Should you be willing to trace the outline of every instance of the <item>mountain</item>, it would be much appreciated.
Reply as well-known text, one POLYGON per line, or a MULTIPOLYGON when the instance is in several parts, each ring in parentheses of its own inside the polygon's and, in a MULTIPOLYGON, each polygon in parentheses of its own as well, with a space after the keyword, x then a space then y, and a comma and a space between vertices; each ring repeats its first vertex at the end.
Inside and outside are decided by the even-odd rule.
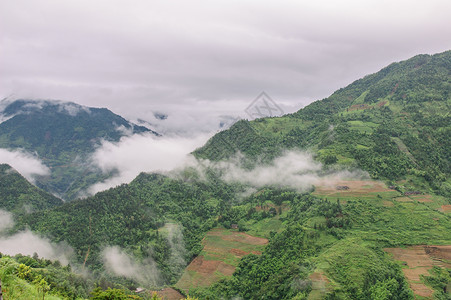
POLYGON ((419 55, 399 63, 394 63, 376 73, 365 77, 337 91, 328 98, 313 103, 293 114, 277 118, 264 118, 249 122, 242 119, 229 129, 219 133, 210 139, 205 146, 193 152, 197 157, 213 160, 222 160, 231 157, 238 151, 252 157, 271 159, 287 149, 299 148, 308 150, 316 154, 316 159, 326 164, 338 164, 342 166, 360 168, 369 172, 373 178, 387 179, 404 191, 413 189, 428 190, 451 196, 451 118, 450 114, 451 98, 451 50, 437 55, 419 55), (395 182, 401 180, 407 180, 402 185, 395 182))
POLYGON ((0 119, 4 120, 0 125, 0 147, 10 149, 24 149, 31 153, 35 153, 51 171, 50 178, 42 177, 36 179, 37 185, 46 190, 69 200, 75 198, 80 190, 106 177, 98 171, 94 171, 86 162, 86 158, 99 146, 101 141, 118 141, 122 136, 149 132, 156 133, 143 126, 138 126, 113 113, 105 108, 91 108, 69 102, 32 100, 17 100, 13 101, 3 100, 0 104, 3 108, 0 112, 0 119))
POLYGON ((84 199, 79 199, 48 210, 18 215, 15 230, 29 228, 57 242, 66 241, 74 248, 75 261, 91 269, 97 279, 108 273, 108 277, 95 283, 112 286, 118 282, 130 288, 139 284, 155 290, 171 284, 181 291, 205 299, 401 299, 427 298, 449 299, 451 282, 450 117, 451 51, 433 55, 422 55, 394 64, 354 82, 325 99, 315 102, 293 114, 251 121, 241 120, 228 129, 217 134, 193 153, 198 159, 197 164, 167 175, 141 174, 131 182, 84 199), (309 152, 316 161, 315 170, 306 169, 298 174, 302 180, 294 182, 300 185, 311 177, 317 178, 312 189, 299 189, 293 184, 282 183, 291 164, 302 163, 300 156, 287 156, 292 159, 275 172, 274 166, 279 158, 290 150, 309 152), (272 175, 279 181, 255 186, 226 172, 241 173, 248 176, 272 175), (352 176, 355 170, 365 170, 372 178, 352 176), (131 272, 111 271, 113 263, 131 272))
POLYGON ((0 209, 11 211, 17 213, 25 211, 30 211, 28 212, 43 210, 64 204, 62 200, 52 195, 47 193, 31 184, 15 170, 10 166, 6 164, 0 164, 0 209))

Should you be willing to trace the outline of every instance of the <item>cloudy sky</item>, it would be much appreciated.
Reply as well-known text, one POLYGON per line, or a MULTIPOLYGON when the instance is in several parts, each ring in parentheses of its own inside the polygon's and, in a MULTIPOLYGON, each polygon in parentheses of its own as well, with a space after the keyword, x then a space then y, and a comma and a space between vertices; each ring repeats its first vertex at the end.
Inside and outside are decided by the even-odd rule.
POLYGON ((393 61, 400 61, 421 53, 431 54, 451 49, 451 1, 447 0, 367 0, 268 1, 262 0, 204 0, 126 0, 1 0, 0 5, 0 97, 19 97, 67 100, 90 106, 107 107, 117 113, 132 119, 140 118, 148 120, 155 111, 169 113, 174 126, 211 126, 222 115, 242 115, 244 110, 262 91, 266 91, 286 112, 294 111, 312 101, 326 97, 334 91, 369 73, 375 72, 393 61))

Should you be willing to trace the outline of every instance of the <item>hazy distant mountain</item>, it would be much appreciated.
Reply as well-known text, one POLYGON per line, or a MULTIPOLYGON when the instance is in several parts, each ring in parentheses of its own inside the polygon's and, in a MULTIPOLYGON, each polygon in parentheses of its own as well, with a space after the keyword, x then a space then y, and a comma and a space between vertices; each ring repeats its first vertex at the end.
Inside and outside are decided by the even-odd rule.
POLYGON ((76 196, 79 189, 97 181, 101 175, 88 167, 85 162, 87 155, 93 152, 101 141, 118 141, 123 136, 132 134, 150 132, 156 133, 145 127, 136 125, 113 113, 105 108, 92 108, 69 102, 19 99, 14 101, 3 100, 0 104, 0 120, 4 120, 0 125, 0 147, 10 149, 24 149, 31 153, 35 153, 51 170, 50 178, 37 178, 37 184, 46 190, 59 195, 66 199, 72 199, 76 196))

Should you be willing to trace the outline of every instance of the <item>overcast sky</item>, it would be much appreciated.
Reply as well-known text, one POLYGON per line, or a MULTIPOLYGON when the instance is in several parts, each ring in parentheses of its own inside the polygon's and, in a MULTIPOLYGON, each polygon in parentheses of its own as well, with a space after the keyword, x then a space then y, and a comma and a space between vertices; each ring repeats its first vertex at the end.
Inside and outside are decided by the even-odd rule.
POLYGON ((308 103, 328 96, 334 91, 369 73, 375 72, 392 62, 403 60, 420 53, 436 53, 451 49, 451 0, 352 1, 320 0, 310 1, 216 0, 195 1, 108 0, 1 0, 0 5, 0 97, 20 97, 67 100, 90 106, 105 107, 129 118, 141 118, 149 120, 154 111, 169 113, 175 126, 211 126, 220 115, 242 115, 244 110, 262 91, 266 91, 286 113, 294 111, 308 103))

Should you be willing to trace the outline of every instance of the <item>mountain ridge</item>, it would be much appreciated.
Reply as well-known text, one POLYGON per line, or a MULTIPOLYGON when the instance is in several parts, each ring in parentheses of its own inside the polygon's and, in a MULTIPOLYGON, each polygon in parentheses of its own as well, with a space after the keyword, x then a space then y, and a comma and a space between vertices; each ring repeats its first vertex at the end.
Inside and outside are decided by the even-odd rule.
POLYGON ((91 108, 70 102, 41 100, 28 100, 20 99, 13 101, 7 99, 0 103, 3 108, 0 112, 4 120, 0 125, 0 147, 11 150, 18 149, 23 149, 31 153, 35 153, 51 171, 50 177, 40 176, 36 178, 36 182, 39 187, 56 194, 68 200, 74 199, 80 191, 100 180, 107 178, 109 174, 104 174, 99 170, 95 170, 85 162, 90 154, 99 146, 101 141, 108 141, 117 142, 122 137, 127 135, 149 133, 159 137, 159 134, 145 127, 134 124, 105 108, 91 108))

